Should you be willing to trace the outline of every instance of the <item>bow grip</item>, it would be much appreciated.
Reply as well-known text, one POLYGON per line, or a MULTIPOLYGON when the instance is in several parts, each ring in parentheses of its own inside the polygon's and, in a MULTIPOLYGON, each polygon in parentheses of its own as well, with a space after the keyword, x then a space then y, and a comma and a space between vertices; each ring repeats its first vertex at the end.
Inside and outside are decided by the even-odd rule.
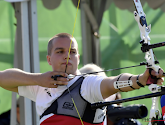
POLYGON ((150 75, 147 81, 146 85, 157 84, 157 80, 160 78, 156 78, 155 76, 152 76, 150 75))
MULTIPOLYGON (((157 80, 161 78, 157 78, 156 76, 151 75, 151 71, 154 69, 149 68, 149 71, 150 75, 147 81, 146 85, 157 84, 157 80)), ((164 74, 163 72, 162 77, 165 77, 165 73, 164 74)), ((160 70, 160 69, 159 68, 159 70, 160 70)))

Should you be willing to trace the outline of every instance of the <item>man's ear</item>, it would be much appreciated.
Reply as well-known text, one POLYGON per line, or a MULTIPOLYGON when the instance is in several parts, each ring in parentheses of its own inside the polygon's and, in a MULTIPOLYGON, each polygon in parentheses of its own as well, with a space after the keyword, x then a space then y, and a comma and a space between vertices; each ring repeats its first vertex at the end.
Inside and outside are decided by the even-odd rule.
POLYGON ((48 55, 46 56, 48 64, 51 65, 51 60, 50 55, 48 55))

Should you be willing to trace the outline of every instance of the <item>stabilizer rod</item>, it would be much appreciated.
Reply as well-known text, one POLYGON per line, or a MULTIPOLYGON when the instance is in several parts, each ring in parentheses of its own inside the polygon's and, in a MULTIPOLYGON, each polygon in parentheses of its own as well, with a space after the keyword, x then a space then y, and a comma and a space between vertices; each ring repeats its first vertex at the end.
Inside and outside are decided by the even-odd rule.
POLYGON ((136 100, 149 98, 154 97, 160 96, 165 94, 165 86, 161 86, 161 91, 159 92, 148 94, 134 97, 122 99, 119 99, 114 101, 104 102, 100 102, 91 104, 91 108, 94 110, 98 108, 103 108, 101 107, 107 106, 112 104, 116 104, 126 102, 132 101, 136 100))

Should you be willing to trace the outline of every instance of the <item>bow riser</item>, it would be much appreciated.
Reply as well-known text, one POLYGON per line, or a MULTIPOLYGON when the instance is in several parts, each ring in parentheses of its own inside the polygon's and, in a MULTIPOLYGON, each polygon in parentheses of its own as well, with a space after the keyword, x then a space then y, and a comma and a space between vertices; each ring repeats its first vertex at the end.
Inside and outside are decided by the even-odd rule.
MULTIPOLYGON (((151 38, 150 40, 149 34, 151 31, 151 23, 148 27, 147 25, 145 12, 144 14, 143 10, 140 0, 134 0, 135 5, 136 9, 136 11, 134 11, 134 17, 138 24, 140 31, 141 39, 140 44, 141 42, 142 46, 145 45, 151 45, 150 42, 151 38)), ((157 72, 159 71, 160 67, 158 65, 154 65, 156 64, 156 62, 154 58, 153 50, 151 49, 150 49, 145 53, 145 57, 147 64, 147 68, 151 68, 157 72)), ((158 108, 158 97, 153 97, 152 100, 152 105, 150 111, 150 120, 157 119, 159 115, 160 118, 161 117, 160 112, 158 108)), ((158 92, 157 91, 158 86, 156 84, 152 84, 148 86, 150 87, 149 88, 152 93, 158 92)), ((150 121, 148 125, 151 125, 152 124, 151 121, 150 121)))
MULTIPOLYGON (((150 40, 149 34, 151 31, 151 23, 150 25, 146 27, 146 25, 145 23, 142 27, 142 23, 141 25, 140 20, 139 12, 138 14, 135 10, 134 13, 134 17, 138 24, 139 28, 141 34, 142 44, 146 44, 151 45, 150 42, 151 38, 150 40)), ((149 49, 149 52, 146 52, 145 55, 146 62, 148 63, 147 68, 151 68, 155 70, 157 73, 160 67, 157 65, 155 65, 155 61, 153 51, 152 49, 149 49)))

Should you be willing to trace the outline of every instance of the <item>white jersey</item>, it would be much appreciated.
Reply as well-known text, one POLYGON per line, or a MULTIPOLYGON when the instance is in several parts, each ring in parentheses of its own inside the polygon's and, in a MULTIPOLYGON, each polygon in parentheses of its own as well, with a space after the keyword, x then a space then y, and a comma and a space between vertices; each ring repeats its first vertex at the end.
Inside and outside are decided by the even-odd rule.
MULTIPOLYGON (((59 86, 56 88, 49 88, 38 86, 19 86, 18 88, 18 92, 20 96, 23 96, 28 98, 35 102, 36 102, 36 107, 38 115, 42 115, 42 114, 54 101, 55 100, 68 88, 65 86, 59 86)), ((103 97, 102 97, 100 89, 100 85, 102 81, 105 77, 103 76, 94 75, 90 75, 86 77, 85 78, 81 86, 81 94, 84 99, 91 103, 99 102, 100 101, 104 101, 103 97)), ((76 76, 75 78, 69 81, 67 86, 69 87, 81 76, 76 76)), ((50 114, 45 116, 40 120, 40 123, 49 117, 53 115, 54 114, 50 114)))

